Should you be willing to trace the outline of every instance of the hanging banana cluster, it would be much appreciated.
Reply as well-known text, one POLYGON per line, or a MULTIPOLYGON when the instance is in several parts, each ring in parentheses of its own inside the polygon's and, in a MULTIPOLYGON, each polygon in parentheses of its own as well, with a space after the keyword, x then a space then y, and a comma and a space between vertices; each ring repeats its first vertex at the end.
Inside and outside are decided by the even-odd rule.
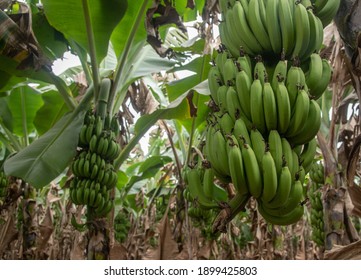
POLYGON ((231 0, 220 0, 220 4, 222 15, 222 22, 219 26, 222 43, 226 46, 233 56, 238 57, 240 47, 250 55, 280 55, 283 51, 287 59, 296 58, 302 61, 306 59, 314 52, 319 50, 322 44, 323 34, 323 27, 329 24, 336 13, 341 0, 231 0))
POLYGON ((191 219, 192 221, 192 225, 200 230, 202 235, 205 239, 210 240, 216 239, 219 235, 212 232, 212 222, 215 218, 217 214, 217 212, 213 209, 205 209, 192 205, 188 208, 188 215, 191 219))
MULTIPOLYGON (((98 106, 97 115, 91 110, 87 112, 79 137, 79 149, 77 154, 72 163, 71 168, 75 176, 70 183, 70 196, 74 204, 79 205, 86 205, 91 208, 96 216, 105 216, 112 208, 113 202, 110 198, 110 192, 117 183, 117 174, 113 166, 113 160, 120 154, 120 148, 116 141, 116 134, 118 131, 117 119, 114 117, 112 118, 107 114, 102 113, 106 110, 100 106, 101 110, 98 106)), ((110 80, 102 80, 101 91, 104 89, 104 84, 110 82, 110 80)), ((107 84, 105 88, 109 90, 110 84, 107 84)))
POLYGON ((9 183, 8 178, 2 170, 0 172, 0 200, 6 196, 7 188, 9 183))
MULTIPOLYGON (((238 211, 237 201, 241 201, 240 197, 252 196, 257 200, 259 213, 270 223, 284 225, 295 223, 303 216, 304 184, 305 175, 310 171, 317 147, 316 136, 321 124, 321 109, 316 101, 327 88, 332 74, 332 69, 328 61, 319 55, 323 39, 323 22, 327 23, 330 13, 326 14, 318 3, 319 10, 313 11, 312 3, 308 1, 274 0, 220 0, 223 21, 220 25, 220 34, 223 46, 214 61, 214 66, 209 70, 208 81, 211 96, 210 107, 213 111, 208 120, 204 153, 211 166, 215 176, 225 183, 232 182, 237 192, 236 199, 228 202, 232 213, 238 211), (318 13, 325 15, 323 19, 318 18, 318 13)), ((336 0, 330 0, 337 7, 336 0)), ((328 11, 332 10, 328 4, 328 11)))
POLYGON ((311 186, 309 191, 309 195, 311 207, 311 211, 310 216, 312 231, 312 240, 319 246, 324 246, 325 242, 324 222, 323 217, 323 207, 320 189, 321 184, 312 181, 311 186))
POLYGON ((324 167, 321 160, 318 162, 313 162, 313 163, 309 172, 309 175, 312 181, 318 184, 322 184, 323 185, 325 180, 324 175, 324 167))
POLYGON ((226 190, 221 187, 214 182, 215 177, 214 172, 216 171, 212 168, 203 168, 200 162, 195 168, 188 168, 188 167, 183 170, 184 174, 183 175, 186 187, 183 194, 185 199, 190 202, 194 202, 198 206, 203 209, 210 209, 219 207, 219 203, 227 201, 228 197, 226 190))
POLYGON ((119 213, 115 216, 114 221, 114 235, 116 240, 120 243, 121 243, 125 242, 128 236, 128 233, 130 229, 131 225, 129 218, 129 215, 125 212, 121 210, 121 211, 117 212, 119 213))

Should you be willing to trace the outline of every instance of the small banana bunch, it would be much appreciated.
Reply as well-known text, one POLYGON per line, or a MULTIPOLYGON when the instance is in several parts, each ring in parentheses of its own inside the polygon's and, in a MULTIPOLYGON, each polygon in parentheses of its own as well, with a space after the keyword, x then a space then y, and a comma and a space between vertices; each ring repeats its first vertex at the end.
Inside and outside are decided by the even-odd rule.
POLYGON ((329 23, 337 12, 341 0, 318 0, 318 1, 302 0, 297 1, 289 0, 220 0, 220 4, 223 20, 219 26, 221 41, 236 58, 239 55, 240 49, 252 56, 259 55, 280 55, 283 51, 287 59, 297 58, 302 61, 306 59, 314 52, 319 50, 323 41, 323 27, 329 23))
POLYGON ((0 170, 0 199, 5 197, 6 196, 7 188, 9 183, 8 178, 5 174, 4 171, 0 170))
POLYGON ((187 167, 183 169, 183 175, 186 186, 183 195, 187 201, 195 202, 200 208, 205 209, 219 208, 219 203, 227 201, 228 197, 227 191, 218 185, 214 181, 215 176, 214 173, 214 169, 210 168, 204 168, 201 163, 198 163, 196 167, 194 168, 187 167))
POLYGON ((100 115, 96 115, 90 110, 86 115, 85 120, 80 132, 79 139, 79 150, 71 165, 72 171, 75 176, 70 183, 70 196, 74 204, 79 205, 86 205, 94 210, 95 216, 104 216, 113 208, 113 202, 110 198, 110 192, 117 183, 117 174, 113 166, 113 160, 120 154, 120 148, 116 141, 116 134, 118 130, 116 117, 111 119, 107 114, 103 120, 100 115))
POLYGON ((321 195, 320 189, 319 191, 320 186, 319 184, 315 182, 311 182, 311 187, 309 193, 310 200, 311 204, 311 211, 310 216, 312 231, 312 240, 319 246, 324 246, 325 240, 324 224, 323 215, 323 207, 321 195))
POLYGON ((114 231, 115 239, 120 243, 121 243, 125 242, 128 236, 128 233, 130 229, 131 225, 129 218, 129 216, 126 212, 121 210, 121 211, 118 212, 114 219, 114 231))
POLYGON ((309 175, 312 181, 318 184, 319 184, 323 185, 324 183, 325 178, 324 177, 324 167, 321 160, 318 162, 313 162, 313 163, 309 172, 309 175))
POLYGON ((217 212, 213 209, 207 210, 209 209, 205 209, 192 205, 190 205, 188 209, 188 215, 191 219, 192 221, 192 225, 198 228, 201 232, 202 236, 208 240, 212 240, 216 239, 219 235, 212 232, 212 222, 216 216, 217 212))

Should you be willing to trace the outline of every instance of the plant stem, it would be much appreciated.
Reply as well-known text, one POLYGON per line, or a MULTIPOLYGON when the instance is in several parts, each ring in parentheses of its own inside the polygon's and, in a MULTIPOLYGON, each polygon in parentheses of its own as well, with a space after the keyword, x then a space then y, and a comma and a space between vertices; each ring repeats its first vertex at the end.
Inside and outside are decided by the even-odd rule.
MULTIPOLYGON (((194 131, 195 133, 196 125, 197 115, 194 115, 192 121, 192 128, 189 141, 188 149, 188 153, 186 161, 186 165, 188 165, 191 157, 191 153, 192 149, 191 148, 193 145, 194 131)), ((206 57, 204 54, 202 61, 202 66, 201 68, 202 70, 200 74, 200 82, 202 82, 205 78, 207 76, 206 69, 206 57)), ((195 101, 194 103, 196 108, 199 108, 199 93, 198 93, 195 91, 193 91, 193 95, 195 95, 195 101)))
POLYGON ((25 93, 23 87, 20 87, 21 106, 22 118, 22 124, 23 128, 24 140, 25 146, 28 146, 29 144, 28 132, 27 127, 27 122, 26 107, 26 103, 25 99, 26 99, 25 93))
POLYGON ((132 27, 125 46, 123 51, 120 57, 119 62, 115 71, 114 77, 114 81, 113 86, 110 93, 109 101, 110 105, 113 105, 113 101, 116 94, 120 85, 120 81, 127 58, 133 42, 143 16, 145 12, 149 2, 149 0, 145 0, 142 5, 138 13, 135 21, 132 27))
POLYGON ((81 63, 83 71, 84 71, 87 81, 88 85, 91 84, 92 80, 92 75, 89 66, 87 62, 87 55, 84 49, 80 47, 77 43, 72 40, 70 40, 69 43, 72 49, 74 49, 76 53, 77 53, 81 63))
POLYGON ((100 78, 96 55, 96 49, 94 35, 91 22, 88 0, 82 0, 84 16, 85 18, 87 36, 90 53, 91 62, 92 66, 92 70, 94 87, 95 100, 97 100, 99 90, 100 78))

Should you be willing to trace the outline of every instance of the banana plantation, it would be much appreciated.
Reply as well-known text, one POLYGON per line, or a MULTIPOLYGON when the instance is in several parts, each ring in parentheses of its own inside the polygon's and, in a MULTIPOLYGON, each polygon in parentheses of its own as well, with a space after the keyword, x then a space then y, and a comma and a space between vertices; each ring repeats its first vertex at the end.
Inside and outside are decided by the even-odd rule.
POLYGON ((116 0, 0 0, 0 259, 7 260, 290 260, 361 259, 361 180, 360 157, 361 137, 359 109, 361 94, 361 71, 359 2, 354 0, 150 0, 138 1, 116 0))

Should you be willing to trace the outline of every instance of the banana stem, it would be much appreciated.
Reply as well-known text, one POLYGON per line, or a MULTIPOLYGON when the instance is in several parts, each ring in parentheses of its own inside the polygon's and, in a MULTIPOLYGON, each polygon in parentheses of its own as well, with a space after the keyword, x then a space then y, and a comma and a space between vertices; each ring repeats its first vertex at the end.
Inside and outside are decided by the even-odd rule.
POLYGON ((89 66, 87 62, 87 55, 85 51, 75 42, 73 40, 69 40, 69 45, 70 45, 72 49, 74 49, 78 56, 79 57, 82 68, 86 77, 87 83, 88 85, 91 84, 92 80, 92 75, 89 66))
POLYGON ((251 196, 249 193, 241 194, 238 191, 236 194, 221 211, 216 218, 212 226, 212 229, 214 233, 219 232, 226 232, 226 227, 227 225, 239 212, 244 211, 245 206, 250 198, 251 196))
POLYGON ((149 1, 150 0, 145 0, 139 11, 137 15, 137 17, 131 29, 130 33, 127 39, 126 44, 119 60, 119 65, 118 63, 117 68, 114 75, 115 76, 113 85, 110 94, 109 101, 110 105, 113 105, 113 101, 116 94, 117 93, 123 71, 126 61, 137 31, 139 27, 140 23, 148 5, 149 1))
POLYGON ((26 102, 25 100, 26 98, 23 87, 20 88, 21 103, 22 121, 23 130, 24 138, 24 142, 25 146, 28 146, 29 144, 28 132, 27 125, 26 106, 26 102))
POLYGON ((94 91, 95 97, 97 100, 99 90, 100 78, 96 55, 96 49, 94 35, 92 27, 88 2, 88 0, 82 0, 83 11, 85 20, 87 35, 88 42, 90 53, 91 62, 92 68, 93 79, 94 87, 94 91))

